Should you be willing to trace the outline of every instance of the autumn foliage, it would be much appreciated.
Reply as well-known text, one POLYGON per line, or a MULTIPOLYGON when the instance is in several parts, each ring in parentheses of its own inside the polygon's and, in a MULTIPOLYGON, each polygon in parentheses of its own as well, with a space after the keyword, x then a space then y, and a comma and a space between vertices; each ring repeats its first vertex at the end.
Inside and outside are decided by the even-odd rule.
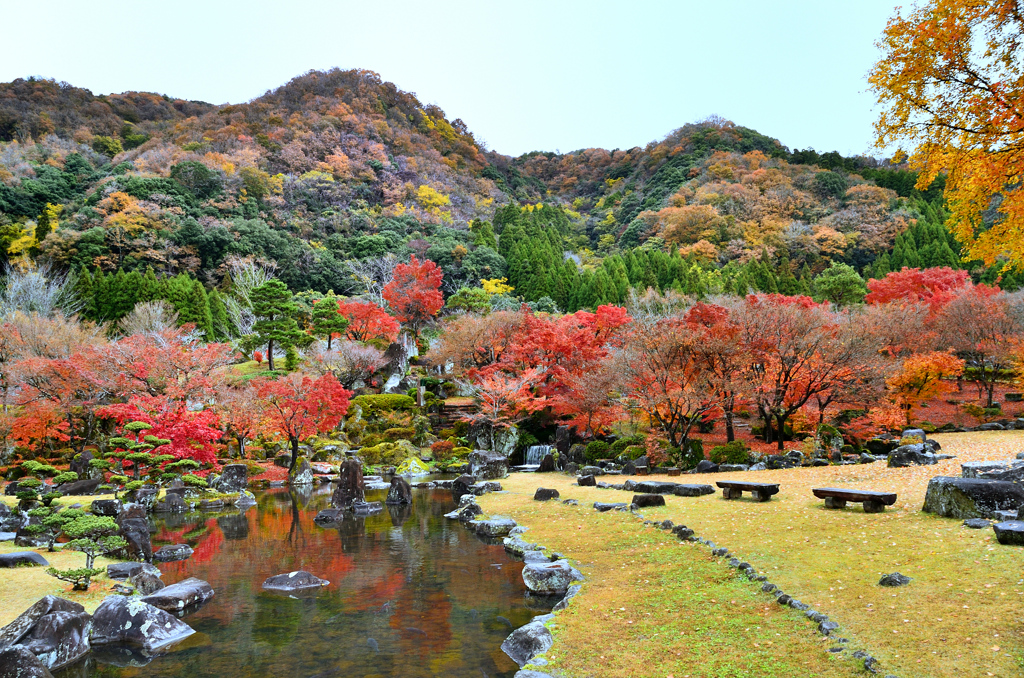
POLYGON ((369 341, 375 339, 382 339, 393 342, 397 337, 400 326, 398 322, 383 309, 375 304, 369 302, 347 301, 338 301, 338 312, 349 320, 347 335, 350 339, 360 341, 369 341))
POLYGON ((420 262, 414 254, 408 264, 400 264, 395 268, 393 280, 383 289, 383 297, 394 312, 397 319, 406 324, 416 333, 444 306, 444 299, 440 289, 443 277, 441 269, 433 261, 427 260, 420 262))

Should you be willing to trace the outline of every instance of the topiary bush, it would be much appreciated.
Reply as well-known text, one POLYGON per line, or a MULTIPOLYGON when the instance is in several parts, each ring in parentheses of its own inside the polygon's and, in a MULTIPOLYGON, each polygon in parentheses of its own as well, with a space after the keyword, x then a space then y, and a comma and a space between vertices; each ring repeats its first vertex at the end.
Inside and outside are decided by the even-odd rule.
POLYGON ((415 401, 412 397, 402 394, 370 394, 357 396, 350 401, 360 406, 365 414, 376 413, 384 411, 407 410, 411 410, 415 408, 415 401))
POLYGON ((745 464, 749 463, 750 457, 750 448, 745 442, 737 440, 732 441, 732 442, 713 447, 710 451, 708 456, 711 461, 717 464, 745 464))
POLYGON ((624 449, 623 454, 630 460, 635 460, 642 456, 646 453, 646 448, 640 444, 635 445, 630 445, 624 449))
POLYGON ((610 451, 613 457, 617 457, 624 454, 629 447, 634 446, 642 446, 644 442, 644 436, 640 435, 633 435, 620 438, 611 444, 610 451))
POLYGON ((610 450, 610 446, 607 442, 601 441, 592 441, 587 445, 585 455, 587 460, 593 462, 602 459, 608 458, 610 450))

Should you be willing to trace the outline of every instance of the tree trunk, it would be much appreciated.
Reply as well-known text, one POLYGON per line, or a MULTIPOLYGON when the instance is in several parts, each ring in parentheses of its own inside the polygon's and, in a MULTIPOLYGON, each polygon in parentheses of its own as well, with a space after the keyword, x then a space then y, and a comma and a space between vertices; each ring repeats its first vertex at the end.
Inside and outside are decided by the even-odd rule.
POLYGON ((292 437, 290 440, 292 453, 288 473, 290 477, 297 463, 297 459, 299 455, 299 441, 297 437, 292 437))
POLYGON ((274 371, 275 367, 274 368, 273 345, 273 339, 268 341, 267 355, 268 363, 270 371, 274 371))
POLYGON ((993 407, 994 392, 995 382, 995 374, 993 374, 993 379, 989 383, 987 387, 987 396, 988 400, 987 407, 993 407))
POLYGON ((733 442, 735 439, 733 419, 733 412, 735 395, 730 395, 726 400, 724 404, 724 417, 726 429, 727 442, 733 442))
POLYGON ((777 449, 781 452, 784 448, 784 426, 786 418, 786 415, 777 414, 776 418, 778 425, 778 434, 777 449))

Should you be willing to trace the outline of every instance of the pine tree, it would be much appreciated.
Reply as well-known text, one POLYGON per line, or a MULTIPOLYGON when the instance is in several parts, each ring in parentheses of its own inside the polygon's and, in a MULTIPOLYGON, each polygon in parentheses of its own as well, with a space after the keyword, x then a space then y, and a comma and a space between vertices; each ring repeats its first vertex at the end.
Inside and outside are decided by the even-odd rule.
POLYGON ((160 299, 160 281, 158 280, 152 267, 148 267, 146 272, 141 281, 137 295, 137 302, 144 303, 154 301, 160 299))
POLYGON ((229 339, 228 333, 229 321, 226 305, 222 297, 217 289, 213 289, 208 295, 208 299, 212 322, 212 338, 219 340, 225 340, 229 339))
POLYGON ((347 330, 349 319, 338 312, 338 298, 332 291, 313 304, 312 315, 313 332, 315 336, 326 338, 328 351, 332 345, 332 338, 334 334, 342 334, 347 330))
POLYGON ((253 326, 255 338, 258 345, 267 344, 267 356, 269 369, 274 371, 274 346, 276 342, 281 348, 287 349, 303 342, 305 335, 299 328, 295 319, 300 310, 287 286, 279 280, 272 279, 254 289, 251 295, 252 309, 258 319, 253 326))
POLYGON ((74 289, 74 293, 77 299, 81 302, 82 306, 80 313, 83 319, 95 321, 96 317, 95 296, 94 292, 93 277, 90 273, 87 267, 83 265, 76 279, 74 289))
POLYGON ((798 292, 799 286, 797 280, 793 274, 788 257, 783 256, 778 267, 778 289, 781 294, 790 296, 794 295, 798 292))
POLYGON ((108 303, 108 278, 102 269, 98 269, 93 277, 93 293, 92 316, 95 321, 100 322, 104 321, 107 317, 108 303))

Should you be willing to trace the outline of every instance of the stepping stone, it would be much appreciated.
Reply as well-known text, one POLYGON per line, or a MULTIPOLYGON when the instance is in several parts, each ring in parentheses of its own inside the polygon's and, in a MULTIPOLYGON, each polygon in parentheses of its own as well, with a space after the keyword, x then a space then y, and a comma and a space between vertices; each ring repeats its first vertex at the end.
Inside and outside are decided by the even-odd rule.
POLYGON ((11 568, 27 566, 49 566, 49 562, 41 555, 33 551, 23 551, 4 554, 0 554, 0 568, 11 568))
POLYGON ((891 587, 897 587, 906 585, 911 582, 911 578, 897 572, 885 575, 880 579, 879 584, 880 586, 891 587))
POLYGON ((990 520, 979 518, 974 518, 972 519, 967 519, 963 521, 963 525, 969 528, 974 529, 983 529, 988 527, 993 524, 990 520))
POLYGON ((1000 544, 1007 545, 1024 545, 1024 521, 1006 521, 995 524, 993 527, 996 537, 1000 544))
POLYGON ((633 496, 632 501, 632 505, 641 508, 661 506, 665 506, 666 504, 664 496, 660 494, 638 494, 633 496))
POLYGON ((624 503, 613 503, 595 502, 593 505, 594 509, 600 512, 606 512, 615 509, 625 509, 628 505, 624 503))
POLYGON ((272 576, 264 581, 262 587, 266 590, 282 593, 290 593, 300 591, 317 590, 328 585, 329 581, 321 579, 306 571, 295 571, 293 572, 272 576))

